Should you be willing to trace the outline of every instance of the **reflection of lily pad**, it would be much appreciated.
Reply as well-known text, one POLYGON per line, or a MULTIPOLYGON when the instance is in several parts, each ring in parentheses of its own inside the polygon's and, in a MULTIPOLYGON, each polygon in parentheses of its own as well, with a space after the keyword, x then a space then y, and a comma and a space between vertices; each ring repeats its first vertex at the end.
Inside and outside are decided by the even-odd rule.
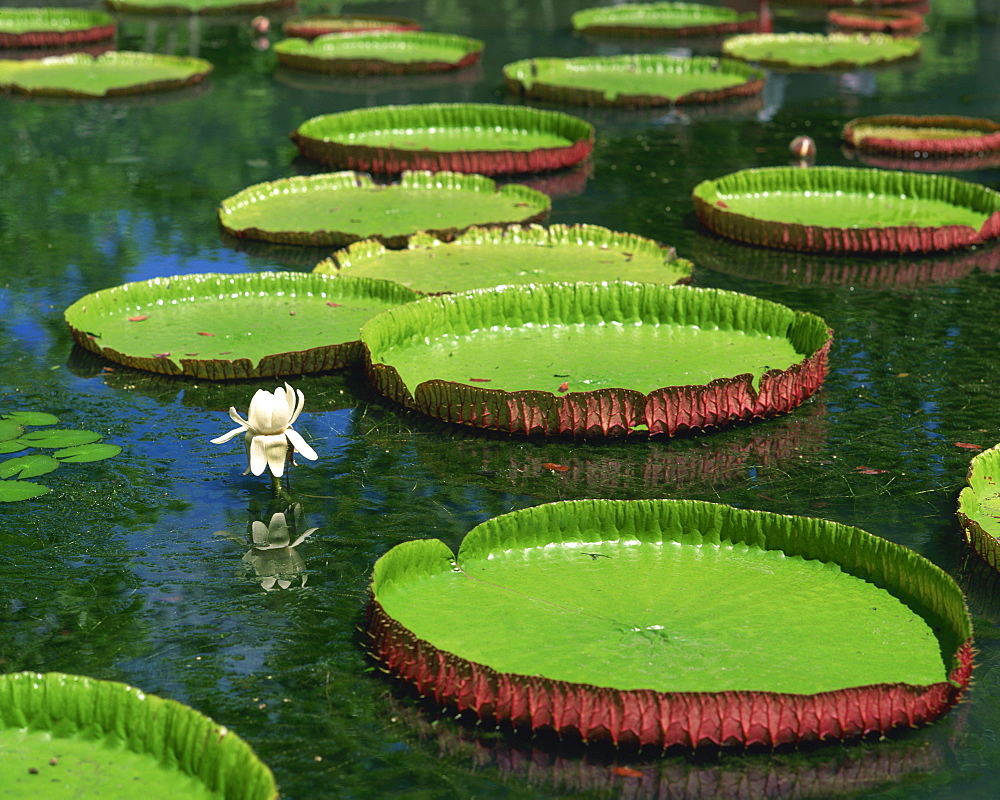
POLYGON ((380 31, 417 31, 422 27, 418 21, 406 17, 371 15, 343 15, 317 14, 289 19, 283 23, 282 30, 286 36, 307 39, 333 33, 354 33, 380 31))
POLYGON ((492 519, 469 532, 456 556, 439 540, 413 540, 393 548, 375 564, 367 627, 373 651, 387 669, 436 702, 522 727, 578 733, 583 740, 666 747, 777 745, 859 737, 932 722, 958 701, 971 678, 971 624, 960 589, 946 573, 913 551, 857 529, 824 520, 778 515, 692 501, 584 501, 543 505, 492 519))
POLYGON ((669 284, 690 281, 693 264, 677 257, 675 250, 634 234, 616 233, 598 226, 571 226, 553 225, 548 228, 533 226, 526 228, 471 228, 449 244, 425 233, 410 237, 406 249, 388 251, 377 239, 358 242, 316 265, 317 272, 390 280, 427 294, 462 291, 505 284, 543 283, 563 280, 602 281, 627 280, 669 284))
POLYGON ((231 14, 261 10, 277 9, 295 5, 296 0, 104 0, 107 7, 118 12, 161 15, 166 14, 231 14))
POLYGON ((747 295, 681 286, 623 283, 523 284, 427 298, 372 318, 361 330, 369 379, 380 392, 406 406, 445 421, 507 433, 606 437, 642 433, 669 435, 774 416, 797 407, 822 384, 831 337, 821 318, 747 295))
POLYGON ((457 35, 417 31, 413 32, 380 32, 345 35, 337 33, 321 36, 310 41, 300 38, 291 38, 278 42, 273 48, 281 65, 301 70, 348 74, 401 74, 445 71, 467 67, 479 61, 483 48, 483 41, 457 35))
POLYGON ((910 38, 896 38, 880 34, 859 34, 833 33, 828 35, 807 33, 786 33, 782 34, 748 34, 732 37, 723 43, 723 54, 767 66, 803 69, 832 69, 879 65, 917 56, 921 46, 918 40, 910 38))
POLYGON ((111 16, 103 12, 69 8, 2 8, 0 12, 0 48, 18 48, 57 47, 105 40, 114 37, 116 29, 115 21, 111 16))
POLYGON ((943 251, 982 243, 1000 235, 1000 192, 947 176, 833 167, 794 168, 788 167, 744 170, 698 184, 692 194, 700 222, 718 234, 756 245, 813 252, 900 253, 943 251))
POLYGON ((708 57, 679 58, 667 55, 653 54, 570 58, 532 58, 507 64, 503 69, 508 90, 533 98, 578 104, 641 107, 687 103, 704 103, 759 94, 764 85, 764 73, 738 61, 708 57))
POLYGON ((738 12, 731 8, 683 2, 655 2, 640 4, 624 4, 615 6, 583 9, 574 13, 571 18, 572 26, 575 31, 588 34, 637 36, 642 37, 675 37, 708 34, 727 34, 753 30, 757 21, 757 14, 753 12, 738 12))
POLYGON ((871 9, 839 8, 828 11, 827 21, 837 30, 848 31, 874 32, 899 35, 916 35, 925 30, 923 15, 915 11, 903 9, 871 9))
POLYGON ((291 135, 304 156, 336 168, 394 174, 407 170, 449 171, 493 175, 544 171, 571 166, 583 161, 592 151, 595 128, 584 120, 563 113, 526 107, 489 104, 457 103, 453 104, 425 104, 366 108, 315 117, 301 124, 291 135))
POLYGON ((881 115, 852 119, 845 126, 841 135, 848 145, 860 151, 916 160, 930 159, 932 164, 939 159, 967 158, 980 159, 989 155, 1000 155, 1000 124, 988 119, 956 116, 927 116, 881 115))
POLYGON ((967 479, 968 484, 960 493, 958 505, 958 515, 966 542, 995 570, 1000 571, 1000 444, 976 455, 971 461, 967 479))
POLYGON ((181 88, 199 83, 212 71, 212 63, 198 58, 124 51, 110 51, 97 56, 81 53, 20 61, 12 60, 0 60, 0 88, 31 95, 79 97, 110 97, 181 88))
POLYGON ((183 374, 213 380, 273 376, 338 369, 352 363, 360 354, 359 325, 376 313, 416 297, 409 289, 386 282, 361 279, 342 280, 319 274, 283 273, 251 273, 232 275, 208 274, 176 276, 126 284, 87 295, 66 309, 65 316, 75 340, 86 349, 127 366, 170 375, 183 374))
POLYGON ((254 185, 221 202, 218 219, 226 232, 234 236, 287 244, 343 246, 365 238, 375 238, 393 247, 403 247, 410 236, 422 230, 447 239, 473 225, 522 224, 544 220, 552 203, 547 196, 517 183, 499 187, 485 176, 452 173, 404 172, 397 184, 376 185, 369 176, 348 171, 292 178, 254 185))
POLYGON ((275 800, 278 795, 273 776, 242 738, 182 703, 153 696, 125 684, 57 673, 40 674, 23 672, 0 675, 0 750, 5 754, 0 764, 0 784, 15 797, 86 797, 119 798, 141 796, 150 800, 184 797, 196 800, 225 797, 243 800, 275 800))

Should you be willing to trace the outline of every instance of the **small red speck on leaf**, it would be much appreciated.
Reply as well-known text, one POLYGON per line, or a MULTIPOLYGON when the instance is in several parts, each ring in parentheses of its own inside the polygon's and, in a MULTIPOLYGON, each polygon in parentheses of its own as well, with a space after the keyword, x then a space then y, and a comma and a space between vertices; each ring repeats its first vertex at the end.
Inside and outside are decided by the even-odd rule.
POLYGON ((616 775, 627 777, 643 777, 644 773, 642 771, 623 766, 613 767, 612 772, 616 775))
POLYGON ((954 446, 967 449, 981 450, 984 448, 981 446, 973 443, 957 442, 953 442, 954 446))
POLYGON ((185 353, 184 355, 188 357, 194 357, 198 355, 198 353, 194 352, 196 353, 185 353))
POLYGON ((205 336, 215 336, 216 334, 208 332, 200 331, 196 333, 198 334, 196 335, 205 336))
POLYGON ((568 391, 569 387, 569 383, 567 382, 563 382, 558 388, 559 393, 560 392, 564 392, 568 391))
POLYGON ((473 382, 490 382, 491 380, 492 379, 480 378, 470 378, 469 380, 473 382))
POLYGON ((716 200, 716 205, 721 208, 728 208, 728 204, 721 200, 716 200))
POLYGON ((115 370, 116 369, 106 366, 105 365, 102 369, 103 372, 114 372, 115 370))
POLYGON ((540 465, 544 468, 551 470, 555 472, 566 472, 570 469, 568 465, 564 465, 555 463, 545 462, 540 465))
POLYGON ((330 307, 340 307, 343 305, 338 303, 337 303, 330 301, 329 301, 325 304, 330 307))
POLYGON ((139 315, 133 316, 128 318, 128 321, 136 322, 143 321, 148 319, 148 315, 139 315))
POLYGON ((170 356, 170 355, 169 351, 165 353, 155 353, 152 355, 156 358, 166 358, 170 356))
POLYGON ((864 466, 859 466, 855 468, 855 471, 861 474, 869 475, 873 475, 882 474, 889 471, 884 469, 871 468, 864 466))

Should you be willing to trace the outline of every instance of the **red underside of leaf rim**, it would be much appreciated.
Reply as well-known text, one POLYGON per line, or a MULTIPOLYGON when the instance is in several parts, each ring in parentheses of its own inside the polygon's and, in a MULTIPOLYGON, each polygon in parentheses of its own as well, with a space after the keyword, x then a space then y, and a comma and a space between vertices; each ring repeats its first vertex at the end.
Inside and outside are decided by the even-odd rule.
POLYGON ((920 34, 925 28, 923 14, 909 10, 854 11, 847 9, 835 9, 828 12, 827 21, 842 31, 853 31, 874 32, 890 34, 920 34))
POLYGON ((0 48, 46 48, 101 41, 113 38, 116 32, 116 24, 113 22, 107 25, 100 25, 84 29, 64 31, 33 31, 17 34, 0 32, 0 48))
POLYGON ((328 17, 308 17, 289 20, 284 23, 282 29, 286 36, 310 40, 329 33, 382 32, 421 31, 421 24, 411 18, 373 15, 333 15, 328 17), (371 25, 350 25, 350 21, 362 21, 371 25))
POLYGON ((432 72, 445 72, 464 68, 479 63, 482 51, 470 53, 456 62, 436 61, 415 61, 403 63, 390 61, 377 58, 325 58, 301 54, 284 53, 277 51, 279 65, 294 69, 331 74, 370 75, 395 75, 416 74, 432 72))
POLYGON ((1000 125, 991 120, 952 116, 878 116, 855 119, 847 122, 841 135, 845 142, 862 152, 886 154, 915 159, 942 159, 983 156, 1000 153, 1000 125), (915 131, 925 128, 946 128, 977 132, 981 135, 948 138, 909 139, 873 136, 856 137, 856 128, 868 125, 907 127, 915 131))
POLYGON ((971 678, 973 652, 971 638, 963 643, 955 655, 958 664, 945 681, 927 686, 900 684, 873 685, 807 695, 766 692, 685 692, 625 691, 536 677, 502 673, 443 651, 418 638, 389 616, 373 598, 368 606, 366 630, 371 650, 388 672, 414 686, 420 694, 459 711, 471 711, 482 719, 508 721, 517 728, 551 730, 558 734, 578 734, 585 742, 608 741, 616 745, 696 748, 702 746, 733 747, 796 745, 829 740, 846 740, 927 724, 937 719, 960 699, 971 678))
POLYGON ((754 14, 742 19, 710 23, 698 23, 676 26, 649 26, 625 24, 618 25, 597 23, 576 28, 574 32, 588 36, 652 38, 670 37, 675 38, 693 36, 717 36, 751 32, 757 29, 758 17, 754 14))

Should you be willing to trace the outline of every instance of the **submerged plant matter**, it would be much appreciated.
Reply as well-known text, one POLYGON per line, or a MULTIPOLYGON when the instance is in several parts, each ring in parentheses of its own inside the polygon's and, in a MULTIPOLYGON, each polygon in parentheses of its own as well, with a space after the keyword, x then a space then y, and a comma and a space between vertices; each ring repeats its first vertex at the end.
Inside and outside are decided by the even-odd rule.
POLYGON ((296 451, 309 460, 317 460, 317 454, 298 432, 291 428, 304 406, 304 396, 301 390, 295 390, 286 382, 284 387, 278 387, 271 393, 259 389, 251 400, 247 420, 243 419, 233 406, 229 409, 230 418, 241 426, 211 441, 215 444, 225 443, 241 432, 245 432, 245 443, 248 465, 245 474, 261 475, 267 467, 275 478, 283 476, 285 464, 296 451))

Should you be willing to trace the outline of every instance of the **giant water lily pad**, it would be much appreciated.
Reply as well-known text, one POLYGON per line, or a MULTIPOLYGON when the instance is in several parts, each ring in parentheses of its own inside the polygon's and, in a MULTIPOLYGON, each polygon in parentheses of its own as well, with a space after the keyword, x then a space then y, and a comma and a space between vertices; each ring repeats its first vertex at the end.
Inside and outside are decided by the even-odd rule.
POLYGON ((727 7, 681 2, 655 2, 640 4, 625 4, 613 6, 583 9, 574 13, 571 18, 572 27, 575 31, 588 34, 637 36, 646 37, 686 36, 708 34, 728 34, 753 30, 757 21, 757 14, 753 12, 738 12, 727 7))
POLYGON ((609 437, 641 433, 669 435, 773 416, 794 409, 822 385, 831 335, 822 319, 747 295, 675 285, 618 282, 514 285, 427 298, 374 317, 361 328, 369 380, 385 396, 440 420, 507 433, 609 437))
POLYGON ((827 35, 807 33, 787 33, 783 34, 745 34, 732 37, 723 42, 723 54, 771 67, 784 67, 794 69, 834 69, 879 65, 917 56, 921 46, 918 40, 910 38, 895 38, 881 34, 864 34, 832 33, 827 35))
POLYGON ((971 461, 967 478, 967 485, 959 494, 958 515, 965 540, 994 570, 1000 571, 1000 444, 976 455, 971 461))
POLYGON ((375 564, 367 626, 372 651, 388 670, 440 704, 518 726, 637 746, 766 746, 854 738, 932 722, 957 702, 971 679, 972 628, 961 590, 947 574, 915 552, 858 529, 825 520, 778 515, 701 502, 670 500, 586 500, 545 505, 494 518, 470 531, 456 556, 439 540, 415 540, 396 546, 375 564))
POLYGON ((640 54, 597 57, 561 58, 533 58, 506 64, 503 71, 508 89, 532 98, 579 104, 641 107, 687 103, 703 103, 758 94, 763 89, 764 73, 735 60, 706 57, 683 58, 657 54, 640 54))
POLYGON ((319 36, 334 33, 368 33, 376 31, 416 31, 422 28, 417 20, 405 17, 377 15, 362 15, 346 14, 342 15, 326 14, 315 14, 306 16, 290 18, 283 23, 282 29, 286 36, 307 39, 313 39, 319 36))
POLYGON ((300 38, 285 39, 273 46, 280 65, 292 68, 319 72, 348 74, 400 74, 449 71, 469 66, 479 61, 484 45, 481 40, 458 35, 417 31, 413 32, 377 32, 346 35, 335 33, 308 40, 300 38))
POLYGON ((872 9, 840 8, 830 10, 827 15, 827 20, 835 29, 843 31, 858 31, 900 35, 918 35, 926 29, 923 16, 916 11, 903 9, 872 9))
POLYGON ((358 242, 315 265, 316 272, 390 280, 426 294, 456 292, 505 284, 539 283, 574 280, 588 281, 627 280, 669 284, 690 281, 693 267, 690 261, 678 258, 674 249, 633 234, 617 233, 601 227, 588 225, 543 227, 534 225, 526 228, 473 227, 449 243, 427 234, 414 235, 403 250, 389 250, 376 239, 358 242))
POLYGON ((86 295, 66 309, 65 317, 75 340, 87 350, 128 366, 169 375, 185 375, 214 380, 263 377, 323 371, 347 366, 360 356, 359 326, 372 315, 417 296, 408 289, 388 282, 363 279, 337 279, 322 274, 264 273, 230 275, 210 274, 183 275, 126 284, 86 295))
POLYGON ((718 234, 756 245, 813 252, 898 253, 943 251, 982 243, 1000 235, 1000 193, 983 186, 962 181, 948 176, 834 167, 791 168, 748 169, 697 184, 693 191, 696 212, 702 223, 718 234))
POLYGON ((107 40, 115 36, 116 24, 111 16, 103 12, 68 8, 2 8, 0 12, 0 48, 57 47, 107 40))
POLYGON ((252 11, 278 9, 295 5, 296 0, 104 0, 107 7, 117 12, 160 15, 167 14, 202 14, 206 15, 223 14, 234 14, 252 11))
POLYGON ((252 186, 221 202, 218 218, 225 231, 235 236, 286 244, 343 246, 365 238, 375 238, 393 247, 403 247, 410 236, 422 230, 448 239, 472 225, 519 224, 540 221, 547 216, 551 203, 548 197, 526 186, 511 184, 500 187, 488 177, 453 173, 403 172, 399 182, 389 185, 375 184, 370 177, 353 171, 291 178, 252 186))
POLYGON ((48 800, 99 797, 103 800, 129 800, 139 791, 146 800, 176 799, 276 800, 278 794, 273 775, 241 738, 213 720, 178 702, 150 695, 125 684, 57 673, 44 674, 23 672, 0 675, 0 780, 6 798, 44 798, 48 800))
POLYGON ((27 60, 0 60, 0 89, 32 95, 80 97, 106 97, 137 94, 189 86, 199 83, 211 73, 212 63, 199 58, 124 51, 110 51, 97 56, 81 53, 27 60))
POLYGON ((584 160, 592 151, 595 128, 584 120, 563 113, 526 107, 489 104, 458 103, 391 106, 360 109, 315 117, 302 124, 290 135, 304 156, 337 168, 393 174, 407 170, 449 171, 490 175, 545 171, 574 165, 584 160))
POLYGON ((846 143, 857 150, 868 153, 884 154, 914 161, 929 160, 931 167, 941 159, 974 159, 978 162, 982 159, 1000 155, 1000 124, 988 119, 941 115, 930 116, 880 115, 851 119, 843 129, 842 136, 846 143))

